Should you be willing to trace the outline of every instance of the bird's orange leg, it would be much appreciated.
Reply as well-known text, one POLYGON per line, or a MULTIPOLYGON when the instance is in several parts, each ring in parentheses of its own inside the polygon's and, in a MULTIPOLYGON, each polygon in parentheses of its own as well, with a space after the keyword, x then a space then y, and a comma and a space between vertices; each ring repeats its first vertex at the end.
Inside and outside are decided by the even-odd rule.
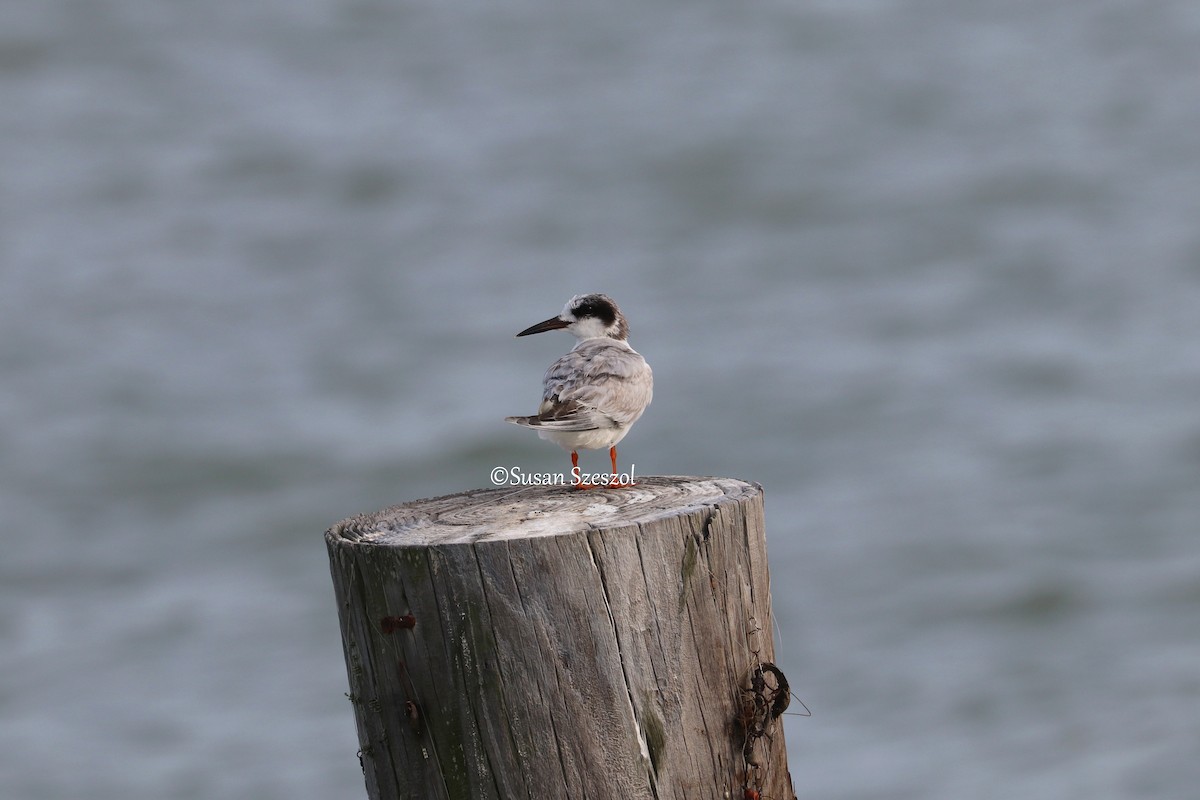
POLYGON ((614 444, 610 449, 610 456, 612 467, 612 478, 613 482, 609 484, 609 488, 622 488, 629 487, 637 485, 631 481, 627 482, 617 482, 617 475, 619 474, 617 468, 617 450, 614 444))
MULTIPOLYGON (((612 467, 612 471, 610 477, 610 482, 597 484, 587 483, 580 481, 572 484, 574 489, 581 490, 600 488, 623 488, 637 485, 632 482, 617 482, 617 451, 615 445, 610 448, 610 458, 612 467)), ((578 475, 578 456, 576 451, 572 451, 571 456, 573 468, 572 476, 578 475)))
POLYGON ((579 481, 576 482, 575 477, 579 474, 578 467, 578 455, 576 451, 572 450, 571 453, 571 459, 573 467, 572 472, 573 488, 577 490, 583 490, 595 488, 595 484, 590 484, 579 481))

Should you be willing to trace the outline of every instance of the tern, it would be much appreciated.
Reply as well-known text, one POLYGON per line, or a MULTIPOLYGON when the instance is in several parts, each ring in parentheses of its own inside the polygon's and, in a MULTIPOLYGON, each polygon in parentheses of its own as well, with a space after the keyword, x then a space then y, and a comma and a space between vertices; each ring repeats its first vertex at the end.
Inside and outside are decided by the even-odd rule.
POLYGON ((534 325, 518 333, 518 337, 564 328, 580 340, 573 348, 549 367, 543 380, 543 398, 536 415, 506 417, 507 422, 536 430, 540 438, 555 442, 570 452, 576 488, 586 489, 601 485, 613 488, 633 485, 629 483, 592 484, 579 481, 578 449, 609 449, 613 481, 617 481, 617 445, 651 402, 653 378, 651 369, 643 357, 627 343, 629 325, 614 301, 603 293, 572 296, 559 315, 534 325))

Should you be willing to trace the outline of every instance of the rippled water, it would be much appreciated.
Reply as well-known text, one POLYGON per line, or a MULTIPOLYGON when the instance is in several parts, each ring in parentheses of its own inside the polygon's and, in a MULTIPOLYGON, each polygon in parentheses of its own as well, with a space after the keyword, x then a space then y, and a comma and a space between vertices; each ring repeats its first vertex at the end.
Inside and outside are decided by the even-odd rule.
POLYGON ((18 798, 364 798, 321 531, 348 514, 485 484, 495 464, 560 471, 564 454, 500 420, 535 407, 541 370, 571 343, 563 336, 512 339, 579 291, 608 290, 632 319, 632 341, 656 369, 656 402, 621 447, 640 474, 717 474, 764 484, 782 667, 814 716, 787 721, 791 769, 801 798, 1183 798, 1200 782, 1200 412, 1200 16, 1193 4, 897 2, 716 4, 383 3, 372 0, 159 4, 138 0, 10 0, 0 12, 0 516, 0 796, 18 798))

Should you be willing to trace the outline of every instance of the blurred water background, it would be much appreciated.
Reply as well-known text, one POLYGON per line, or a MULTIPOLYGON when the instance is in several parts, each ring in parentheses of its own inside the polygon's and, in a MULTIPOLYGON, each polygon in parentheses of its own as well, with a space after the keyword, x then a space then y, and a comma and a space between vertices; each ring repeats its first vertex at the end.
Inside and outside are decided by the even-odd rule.
POLYGON ((572 343, 565 334, 513 339, 580 291, 607 291, 620 302, 656 375, 656 401, 620 449, 641 474, 719 474, 765 485, 780 663, 814 716, 786 721, 791 770, 800 798, 1185 798, 1200 784, 1200 6, 1190 2, 874 0, 738 3, 387 2, 383 0, 5 0, 0 22, 0 797, 18 799, 365 798, 322 532, 342 516, 486 484, 493 465, 561 472, 565 454, 501 419, 535 409, 542 370, 572 343))

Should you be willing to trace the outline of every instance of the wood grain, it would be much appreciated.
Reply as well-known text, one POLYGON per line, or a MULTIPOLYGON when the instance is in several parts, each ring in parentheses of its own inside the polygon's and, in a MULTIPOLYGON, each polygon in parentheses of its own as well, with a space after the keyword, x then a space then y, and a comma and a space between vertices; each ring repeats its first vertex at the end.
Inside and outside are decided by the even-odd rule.
POLYGON ((632 488, 580 491, 559 486, 480 490, 408 503, 343 521, 326 533, 367 788, 371 800, 515 798, 661 799, 742 798, 748 786, 775 800, 793 798, 781 726, 772 714, 756 714, 751 675, 757 665, 774 661, 761 487, 725 478, 653 477, 632 488))

